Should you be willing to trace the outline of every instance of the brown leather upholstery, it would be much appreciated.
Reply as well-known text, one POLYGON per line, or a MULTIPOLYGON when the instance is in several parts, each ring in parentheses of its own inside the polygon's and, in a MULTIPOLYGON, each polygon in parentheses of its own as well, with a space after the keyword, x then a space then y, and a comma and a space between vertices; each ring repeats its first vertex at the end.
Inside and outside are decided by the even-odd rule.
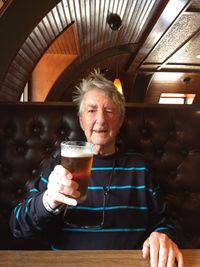
MULTIPOLYGON (((179 242, 182 248, 200 248, 200 135, 200 107, 184 106, 159 106, 129 105, 127 108, 125 122, 120 133, 120 139, 129 150, 140 152, 144 154, 150 169, 155 177, 159 181, 169 203, 171 216, 178 230, 179 242)), ((16 241, 10 236, 8 225, 9 216, 12 208, 24 197, 24 194, 31 180, 37 176, 45 162, 49 160, 52 155, 58 151, 60 141, 64 139, 84 139, 83 133, 79 126, 76 108, 70 104, 65 103, 45 104, 11 104, 0 104, 0 249, 9 249, 38 248, 38 243, 28 242, 29 246, 23 241, 16 241)))

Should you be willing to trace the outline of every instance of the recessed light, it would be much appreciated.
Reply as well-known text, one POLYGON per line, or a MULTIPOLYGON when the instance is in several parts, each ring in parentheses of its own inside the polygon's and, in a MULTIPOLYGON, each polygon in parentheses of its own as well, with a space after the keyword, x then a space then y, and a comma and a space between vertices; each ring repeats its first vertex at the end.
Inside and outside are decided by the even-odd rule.
POLYGON ((200 54, 195 57, 199 59, 200 59, 200 54))

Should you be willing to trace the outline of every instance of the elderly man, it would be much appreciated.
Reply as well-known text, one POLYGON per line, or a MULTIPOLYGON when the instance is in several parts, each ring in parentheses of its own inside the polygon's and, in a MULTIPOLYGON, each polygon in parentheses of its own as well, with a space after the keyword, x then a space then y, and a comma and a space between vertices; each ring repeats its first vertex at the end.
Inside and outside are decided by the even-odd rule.
POLYGON ((144 258, 150 258, 151 267, 172 267, 176 261, 179 267, 183 267, 183 260, 182 255, 175 243, 175 230, 169 221, 166 214, 166 204, 163 199, 159 187, 151 176, 141 155, 127 152, 117 144, 117 135, 124 119, 125 112, 124 97, 118 93, 113 83, 95 71, 89 75, 87 79, 83 79, 74 96, 74 101, 78 104, 80 124, 85 134, 87 141, 95 145, 95 152, 86 201, 78 205, 77 199, 80 197, 79 186, 69 171, 60 165, 60 157, 53 159, 35 182, 34 186, 30 188, 28 197, 14 209, 10 221, 10 226, 15 237, 30 237, 44 232, 48 238, 52 249, 142 249, 144 258), (76 223, 76 228, 64 223, 63 216, 63 204, 68 205, 67 220, 73 219, 76 223), (83 227, 80 225, 88 225, 88 221, 92 223, 91 227, 83 227))

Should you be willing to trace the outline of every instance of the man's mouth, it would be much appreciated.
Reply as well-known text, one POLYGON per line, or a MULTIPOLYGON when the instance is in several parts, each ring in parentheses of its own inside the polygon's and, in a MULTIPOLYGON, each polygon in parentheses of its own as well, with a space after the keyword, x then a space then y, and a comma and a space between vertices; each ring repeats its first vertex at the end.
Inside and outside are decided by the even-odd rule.
POLYGON ((106 130, 93 130, 93 132, 98 133, 106 133, 108 131, 106 130))

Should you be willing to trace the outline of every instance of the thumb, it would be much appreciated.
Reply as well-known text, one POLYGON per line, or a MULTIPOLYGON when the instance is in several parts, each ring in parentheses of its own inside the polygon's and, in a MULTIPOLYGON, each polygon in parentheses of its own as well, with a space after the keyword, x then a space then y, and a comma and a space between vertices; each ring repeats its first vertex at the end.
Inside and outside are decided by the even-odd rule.
POLYGON ((148 259, 150 255, 150 246, 149 239, 145 239, 147 240, 143 243, 142 254, 142 255, 144 259, 148 259))

